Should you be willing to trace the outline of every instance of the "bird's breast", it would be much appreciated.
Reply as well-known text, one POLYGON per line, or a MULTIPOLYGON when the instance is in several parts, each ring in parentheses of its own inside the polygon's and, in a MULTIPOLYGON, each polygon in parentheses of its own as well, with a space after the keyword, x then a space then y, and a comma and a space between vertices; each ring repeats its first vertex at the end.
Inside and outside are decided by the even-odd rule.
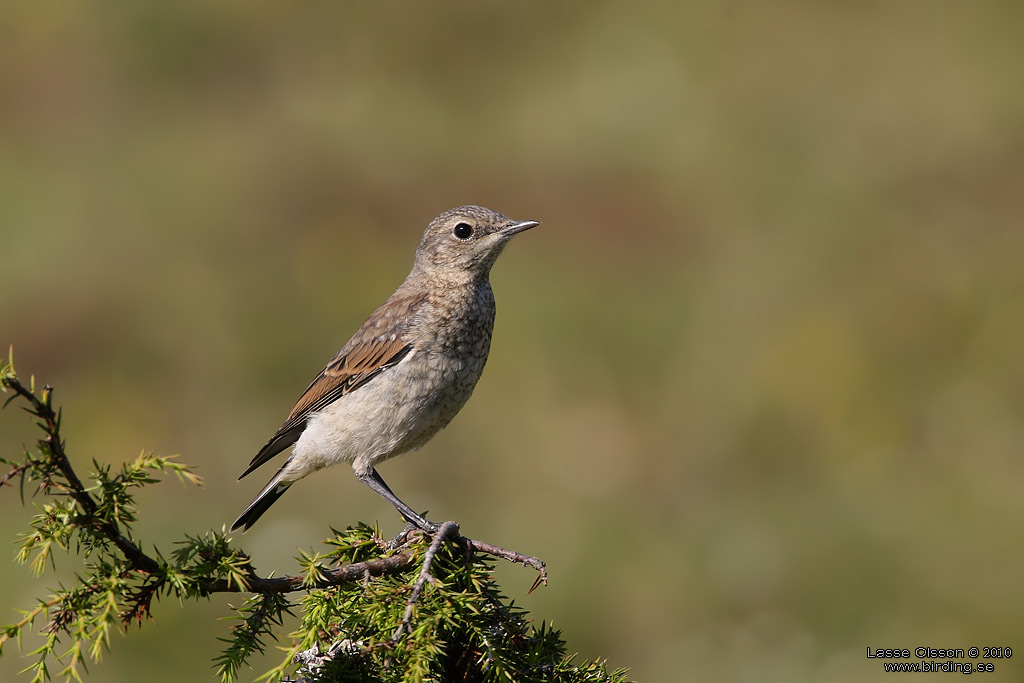
POLYGON ((481 375, 489 352, 495 312, 493 297, 488 287, 468 292, 469 296, 436 298, 420 308, 406 336, 413 348, 399 363, 385 369, 373 379, 337 400, 311 418, 296 447, 293 470, 301 464, 307 471, 342 461, 354 461, 358 468, 419 448, 450 422, 469 399, 481 375))

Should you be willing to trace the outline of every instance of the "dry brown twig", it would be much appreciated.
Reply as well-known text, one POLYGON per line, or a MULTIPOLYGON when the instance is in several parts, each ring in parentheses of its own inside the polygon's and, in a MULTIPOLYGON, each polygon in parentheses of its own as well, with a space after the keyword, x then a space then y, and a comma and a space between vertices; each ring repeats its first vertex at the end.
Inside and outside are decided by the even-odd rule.
POLYGON ((433 561, 443 542, 451 536, 456 535, 459 527, 455 521, 445 521, 434 535, 431 543, 425 555, 418 578, 408 599, 402 620, 392 638, 392 642, 396 642, 409 630, 414 608, 427 581, 431 580, 430 571, 433 561))

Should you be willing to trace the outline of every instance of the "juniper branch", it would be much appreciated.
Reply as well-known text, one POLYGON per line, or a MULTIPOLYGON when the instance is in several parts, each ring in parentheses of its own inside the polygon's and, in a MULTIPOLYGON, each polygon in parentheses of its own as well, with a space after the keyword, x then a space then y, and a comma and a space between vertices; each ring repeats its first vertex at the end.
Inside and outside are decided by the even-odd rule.
POLYGON ((34 609, 22 612, 25 616, 19 621, 7 627, 6 631, 0 635, 0 647, 12 637, 16 637, 19 631, 26 626, 32 624, 39 615, 42 614, 59 603, 61 598, 55 597, 45 601, 41 601, 34 609))
MULTIPOLYGON (((98 504, 82 483, 71 464, 64 447, 64 443, 60 435, 60 414, 52 408, 52 387, 45 384, 40 398, 28 387, 24 385, 12 370, 0 376, 0 383, 28 402, 30 407, 26 409, 41 420, 40 426, 46 435, 38 443, 41 451, 50 456, 50 462, 60 473, 67 484, 61 486, 80 506, 88 523, 100 534, 112 542, 123 554, 134 569, 151 574, 160 572, 160 563, 140 549, 131 539, 126 536, 115 522, 101 519, 97 514, 98 504)), ((14 476, 14 471, 8 475, 14 476)))
MULTIPOLYGON (((534 568, 538 573, 534 586, 548 583, 544 564, 540 559, 459 535, 456 522, 446 522, 432 538, 417 530, 402 536, 404 543, 387 545, 372 528, 360 524, 326 541, 337 550, 309 556, 304 576, 260 577, 247 554, 235 547, 223 532, 188 538, 170 556, 146 553, 130 533, 135 511, 131 489, 156 482, 148 470, 170 471, 198 482, 188 467, 146 453, 117 471, 97 462, 86 482, 73 468, 61 434, 61 412, 53 407, 53 388, 46 384, 37 394, 34 379, 26 384, 18 378, 11 363, 0 362, 0 390, 14 393, 5 403, 21 399, 43 433, 34 452, 25 451, 20 461, 0 457, 11 469, 0 477, 0 487, 16 479, 39 482, 37 492, 56 496, 41 506, 17 556, 42 574, 57 547, 84 555, 84 570, 71 587, 61 589, 0 632, 0 647, 42 617, 49 622, 41 631, 46 643, 32 653, 40 657, 30 668, 39 680, 49 676, 48 662, 67 662, 60 677, 79 680, 78 668, 87 653, 95 662, 110 642, 111 627, 145 622, 152 604, 164 594, 191 599, 216 593, 253 593, 238 611, 240 620, 217 663, 222 680, 234 680, 251 653, 263 650, 267 637, 277 639, 283 616, 295 605, 303 605, 303 628, 293 633, 293 651, 346 629, 359 629, 367 644, 358 646, 359 656, 347 664, 336 660, 331 665, 369 671, 368 667, 400 665, 420 676, 432 668, 459 670, 472 665, 498 674, 514 663, 532 680, 559 670, 586 673, 563 657, 562 642, 541 627, 533 636, 516 610, 506 605, 489 575, 490 565, 474 553, 500 558, 534 568), (441 644, 449 641, 459 654, 441 660, 441 644), (65 635, 72 643, 63 655, 55 649, 65 635), (442 591, 424 591, 425 583, 436 578, 442 591), (320 557, 332 557, 338 566, 320 566, 320 557), (293 604, 285 596, 296 591, 306 595, 293 604)), ((290 659, 265 677, 284 675, 290 659)), ((604 672, 597 662, 587 671, 604 672)))
MULTIPOLYGON (((40 396, 22 382, 9 365, 7 371, 0 375, 0 383, 30 404, 25 410, 39 418, 45 437, 38 441, 41 452, 48 456, 49 463, 59 471, 65 482, 43 481, 48 485, 55 485, 65 490, 76 502, 83 512, 83 520, 120 550, 131 569, 148 574, 164 575, 167 568, 159 561, 146 553, 112 521, 102 519, 98 514, 99 504, 86 488, 70 463, 60 431, 60 413, 52 408, 53 387, 45 385, 40 396)), ((376 558, 322 571, 323 578, 310 584, 300 576, 260 577, 246 561, 243 580, 194 576, 200 594, 247 592, 258 593, 285 593, 345 584, 370 576, 375 577, 402 573, 415 563, 415 552, 405 551, 386 557, 376 558)), ((455 534, 450 534, 456 543, 486 554, 530 566, 539 572, 538 581, 547 584, 545 563, 537 558, 455 534)), ((42 462, 30 461, 18 465, 0 480, 1 484, 42 462)))
POLYGON ((430 578, 430 568, 443 542, 450 536, 454 536, 459 528, 458 524, 452 521, 447 521, 435 532, 433 539, 425 555, 419 575, 407 602, 405 611, 399 626, 391 638, 391 642, 397 642, 405 632, 409 631, 414 608, 426 583, 430 578))
MULTIPOLYGON (((243 589, 225 579, 201 583, 203 593, 236 593, 240 592, 263 593, 284 593, 342 585, 362 580, 367 576, 375 577, 400 574, 412 567, 416 561, 416 554, 410 550, 393 555, 321 570, 322 579, 310 582, 301 576, 288 575, 277 577, 264 578, 253 574, 247 575, 247 586, 243 589)), ((456 534, 447 533, 442 535, 439 530, 434 538, 450 539, 455 543, 486 554, 530 566, 539 572, 538 581, 547 586, 546 564, 540 559, 456 534)))

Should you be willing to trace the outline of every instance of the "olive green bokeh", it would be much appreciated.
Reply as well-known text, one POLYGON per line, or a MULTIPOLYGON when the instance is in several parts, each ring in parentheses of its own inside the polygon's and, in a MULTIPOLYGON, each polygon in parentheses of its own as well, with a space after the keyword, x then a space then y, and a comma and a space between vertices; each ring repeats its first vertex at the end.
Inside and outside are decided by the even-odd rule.
MULTIPOLYGON (((526 596, 532 572, 501 566, 501 586, 537 619, 552 620, 584 659, 605 656, 640 681, 887 681, 864 648, 1017 646, 1024 657, 1021 519, 1024 514, 1024 128, 1023 7, 1016 2, 783 3, 518 3, 514 6, 468 2, 301 7, 285 3, 49 5, 10 2, 0 13, 0 343, 14 343, 18 369, 56 386, 72 459, 120 462, 147 448, 199 466, 205 489, 163 484, 141 501, 139 537, 158 544, 231 522, 258 485, 233 481, 319 368, 404 277, 425 222, 445 208, 473 202, 544 224, 511 245, 492 275, 499 310, 491 359, 473 399, 450 427, 421 452, 383 466, 385 479, 434 519, 457 518, 466 534, 546 558, 552 585, 526 596)), ((303 484, 242 540, 262 572, 294 573, 296 548, 313 546, 335 526, 378 519, 385 533, 401 527, 394 511, 341 468, 303 484)), ((197 606, 158 605, 155 625, 116 640, 94 680, 207 680, 230 597, 197 606)), ((0 606, 25 608, 46 589, 13 563, 0 563, 0 606)), ((0 447, 9 453, 36 436, 17 411, 0 413, 0 447)), ((0 532, 12 540, 28 517, 11 488, 0 493, 0 532)), ((1022 663, 996 660, 996 680, 1020 680, 1022 663)), ((22 668, 16 656, 3 657, 0 679, 22 668)))

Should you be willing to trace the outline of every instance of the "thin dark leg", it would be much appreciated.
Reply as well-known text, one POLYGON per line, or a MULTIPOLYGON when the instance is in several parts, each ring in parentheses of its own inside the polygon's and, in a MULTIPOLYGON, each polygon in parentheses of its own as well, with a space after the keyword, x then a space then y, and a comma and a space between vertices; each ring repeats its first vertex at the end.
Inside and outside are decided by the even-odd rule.
POLYGON ((375 469, 371 468, 367 473, 356 472, 357 478, 394 506, 403 517, 418 528, 430 534, 435 533, 441 526, 428 521, 414 511, 394 494, 375 469))

